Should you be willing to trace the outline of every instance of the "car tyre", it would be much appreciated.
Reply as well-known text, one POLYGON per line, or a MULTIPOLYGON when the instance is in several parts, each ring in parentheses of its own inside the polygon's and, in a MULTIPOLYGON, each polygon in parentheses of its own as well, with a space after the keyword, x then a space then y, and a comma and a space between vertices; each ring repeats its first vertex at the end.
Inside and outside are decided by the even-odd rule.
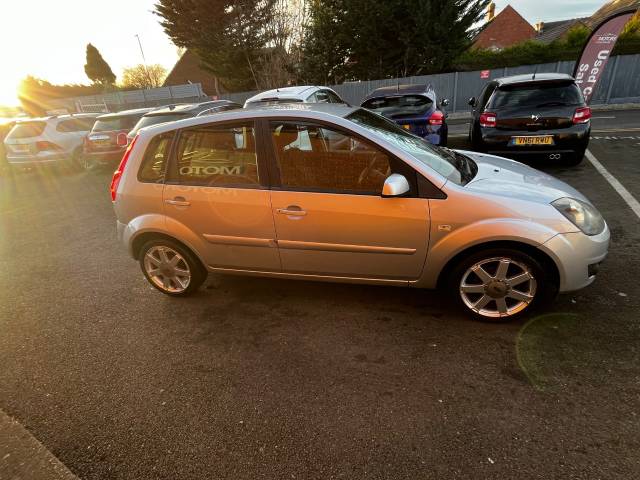
POLYGON ((151 285, 166 295, 177 297, 187 296, 196 292, 206 279, 208 272, 200 260, 188 249, 177 242, 169 239, 162 238, 149 241, 142 246, 139 256, 139 262, 144 275, 151 285))
POLYGON ((564 163, 568 166, 576 166, 580 164, 583 160, 585 155, 586 149, 582 149, 582 150, 577 151, 572 155, 565 159, 564 163))
POLYGON ((503 322, 513 320, 529 313, 540 306, 548 303, 556 296, 558 289, 553 279, 549 276, 548 271, 537 259, 528 254, 518 250, 509 248, 492 248, 476 252, 465 258, 451 271, 447 284, 448 290, 455 302, 477 320, 488 322, 503 322))

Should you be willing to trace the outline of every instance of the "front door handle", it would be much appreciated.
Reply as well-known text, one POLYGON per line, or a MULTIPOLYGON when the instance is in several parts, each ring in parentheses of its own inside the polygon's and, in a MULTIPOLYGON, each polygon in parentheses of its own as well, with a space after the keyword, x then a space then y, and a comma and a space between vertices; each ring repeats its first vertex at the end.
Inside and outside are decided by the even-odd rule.
POLYGON ((298 216, 298 217, 307 215, 307 212, 302 210, 300 207, 296 206, 288 206, 290 207, 283 208, 279 208, 275 211, 279 214, 281 214, 289 216, 298 216))
POLYGON ((187 207, 190 206, 190 202, 185 199, 184 197, 178 196, 179 197, 174 197, 174 199, 166 199, 165 202, 166 203, 170 205, 187 207))

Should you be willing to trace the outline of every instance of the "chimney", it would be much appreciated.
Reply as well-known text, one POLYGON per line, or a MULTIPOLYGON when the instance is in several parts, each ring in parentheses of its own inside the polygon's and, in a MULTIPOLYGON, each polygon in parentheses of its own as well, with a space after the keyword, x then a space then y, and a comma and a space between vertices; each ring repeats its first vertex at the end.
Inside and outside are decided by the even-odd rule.
POLYGON ((492 1, 488 6, 487 8, 486 19, 487 22, 492 21, 495 16, 495 3, 492 1))
POLYGON ((544 28, 544 22, 540 22, 536 23, 534 28, 538 33, 542 33, 542 32, 544 28))

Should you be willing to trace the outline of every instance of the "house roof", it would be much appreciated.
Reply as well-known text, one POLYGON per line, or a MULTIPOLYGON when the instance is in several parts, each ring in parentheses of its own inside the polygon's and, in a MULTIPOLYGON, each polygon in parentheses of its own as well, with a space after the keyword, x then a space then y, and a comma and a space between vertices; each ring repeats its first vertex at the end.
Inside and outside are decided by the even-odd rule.
POLYGON ((499 49, 508 47, 535 37, 537 32, 512 6, 508 5, 491 20, 476 37, 473 46, 475 48, 482 49, 495 48, 499 49))
POLYGON ((559 39, 574 26, 581 24, 586 26, 586 22, 590 19, 587 16, 582 18, 579 18, 543 23, 542 31, 538 33, 534 39, 537 41, 547 44, 559 39))

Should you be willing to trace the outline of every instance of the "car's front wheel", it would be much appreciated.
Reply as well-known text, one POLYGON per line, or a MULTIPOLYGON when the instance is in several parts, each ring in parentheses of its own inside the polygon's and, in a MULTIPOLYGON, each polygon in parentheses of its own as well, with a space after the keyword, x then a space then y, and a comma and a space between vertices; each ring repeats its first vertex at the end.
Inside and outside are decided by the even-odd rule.
POLYGON ((462 261, 453 271, 449 280, 449 288, 459 304, 476 318, 487 321, 507 321, 520 316, 555 297, 557 289, 538 260, 527 254, 514 249, 489 249, 475 253, 462 261))
POLYGON ((162 239, 152 240, 143 245, 139 255, 139 263, 146 278, 152 285, 163 293, 172 296, 186 296, 196 291, 207 278, 207 272, 203 265, 192 252, 176 242, 164 238, 162 239))

